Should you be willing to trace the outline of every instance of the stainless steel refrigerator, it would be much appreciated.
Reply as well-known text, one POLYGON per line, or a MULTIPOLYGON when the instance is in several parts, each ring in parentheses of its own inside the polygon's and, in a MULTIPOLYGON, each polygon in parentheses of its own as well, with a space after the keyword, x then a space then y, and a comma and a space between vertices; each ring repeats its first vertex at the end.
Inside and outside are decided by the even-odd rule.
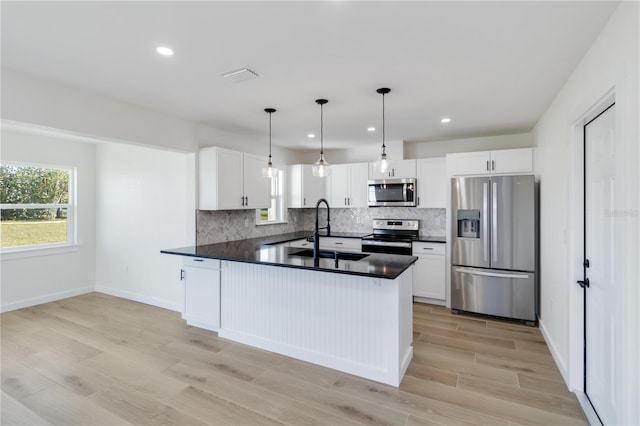
POLYGON ((451 307, 453 312, 466 311, 522 320, 535 325, 537 310, 537 213, 535 183, 533 175, 515 176, 467 177, 452 178, 452 259, 451 282, 451 307))

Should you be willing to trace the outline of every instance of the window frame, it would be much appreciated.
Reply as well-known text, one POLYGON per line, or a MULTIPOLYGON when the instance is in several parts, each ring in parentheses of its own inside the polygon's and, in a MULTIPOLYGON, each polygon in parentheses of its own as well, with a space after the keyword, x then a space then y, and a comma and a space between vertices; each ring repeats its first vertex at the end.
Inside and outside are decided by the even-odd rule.
MULTIPOLYGON (((261 211, 266 209, 256 209, 256 226, 279 224, 284 224, 288 223, 286 215, 287 208, 286 207, 286 171, 281 166, 276 166, 278 169, 275 185, 274 182, 274 178, 271 178, 271 194, 270 199, 275 201, 275 219, 265 221, 261 220, 261 211)), ((267 210, 271 210, 270 206, 267 210)))
POLYGON ((77 167, 73 166, 47 164, 7 160, 1 160, 0 165, 6 165, 47 169, 61 170, 67 172, 69 177, 68 192, 68 203, 57 203, 0 204, 0 210, 11 209, 50 209, 57 208, 66 209, 67 213, 67 237, 65 242, 49 243, 8 247, 0 247, 0 251, 3 259, 7 259, 60 253, 76 250, 77 245, 77 167))

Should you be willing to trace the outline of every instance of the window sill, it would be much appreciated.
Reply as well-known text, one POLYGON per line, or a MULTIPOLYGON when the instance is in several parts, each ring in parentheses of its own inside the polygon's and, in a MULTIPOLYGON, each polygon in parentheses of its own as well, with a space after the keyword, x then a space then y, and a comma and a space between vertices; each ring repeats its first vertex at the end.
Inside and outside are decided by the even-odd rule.
POLYGON ((270 222, 266 222, 256 223, 256 226, 272 225, 281 224, 288 224, 288 221, 272 221, 270 222))
POLYGON ((76 244, 65 244, 61 245, 42 247, 32 247, 20 249, 18 248, 0 252, 1 261, 32 257, 36 257, 76 252, 80 249, 80 245, 76 244))

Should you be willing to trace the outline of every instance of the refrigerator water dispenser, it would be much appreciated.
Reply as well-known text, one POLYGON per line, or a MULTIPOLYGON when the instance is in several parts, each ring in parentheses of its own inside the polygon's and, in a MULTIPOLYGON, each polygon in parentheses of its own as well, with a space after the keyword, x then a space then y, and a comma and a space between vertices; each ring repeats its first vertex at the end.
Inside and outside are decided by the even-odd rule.
POLYGON ((480 238, 480 210, 457 210, 458 228, 458 238, 480 238))

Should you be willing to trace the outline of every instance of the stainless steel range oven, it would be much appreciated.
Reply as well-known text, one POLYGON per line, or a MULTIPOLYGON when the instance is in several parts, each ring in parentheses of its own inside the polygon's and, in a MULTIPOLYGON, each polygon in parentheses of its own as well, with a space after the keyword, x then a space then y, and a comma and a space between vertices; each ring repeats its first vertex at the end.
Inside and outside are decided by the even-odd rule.
POLYGON ((362 238, 362 251, 365 252, 412 255, 412 242, 419 238, 419 220, 403 219, 373 219, 373 233, 362 238))

